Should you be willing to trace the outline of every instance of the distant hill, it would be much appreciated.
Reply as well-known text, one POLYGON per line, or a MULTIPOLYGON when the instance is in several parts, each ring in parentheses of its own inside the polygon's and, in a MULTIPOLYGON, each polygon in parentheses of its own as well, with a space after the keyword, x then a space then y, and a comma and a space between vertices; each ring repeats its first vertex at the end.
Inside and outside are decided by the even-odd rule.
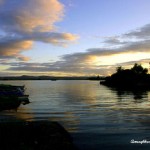
POLYGON ((25 75, 21 76, 12 76, 4 77, 0 77, 0 80, 50 80, 54 81, 59 80, 99 80, 105 78, 103 77, 92 76, 88 77, 86 76, 72 77, 62 77, 48 76, 30 76, 25 75))

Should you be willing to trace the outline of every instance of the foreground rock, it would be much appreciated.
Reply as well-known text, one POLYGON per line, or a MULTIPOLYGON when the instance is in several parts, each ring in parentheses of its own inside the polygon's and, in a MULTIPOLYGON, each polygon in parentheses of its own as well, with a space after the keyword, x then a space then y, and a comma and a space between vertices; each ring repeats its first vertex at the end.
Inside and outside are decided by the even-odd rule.
POLYGON ((59 149, 66 150, 75 150, 75 148, 72 142, 72 140, 68 132, 59 124, 55 122, 42 121, 30 122, 24 122, 18 121, 20 122, 1 122, 0 125, 0 150, 55 150, 59 149))

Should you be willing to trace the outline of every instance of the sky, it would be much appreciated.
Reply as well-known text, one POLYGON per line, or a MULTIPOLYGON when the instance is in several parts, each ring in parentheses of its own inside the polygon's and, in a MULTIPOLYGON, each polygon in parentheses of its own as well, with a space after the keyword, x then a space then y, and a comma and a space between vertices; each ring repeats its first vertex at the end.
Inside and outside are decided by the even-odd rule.
POLYGON ((36 75, 63 76, 89 76, 98 75, 103 76, 110 75, 115 72, 117 66, 123 66, 123 68, 131 68, 136 63, 142 64, 144 67, 149 68, 150 56, 150 1, 148 0, 12 0, 14 1, 6 0, 0 0, 0 76, 36 75))

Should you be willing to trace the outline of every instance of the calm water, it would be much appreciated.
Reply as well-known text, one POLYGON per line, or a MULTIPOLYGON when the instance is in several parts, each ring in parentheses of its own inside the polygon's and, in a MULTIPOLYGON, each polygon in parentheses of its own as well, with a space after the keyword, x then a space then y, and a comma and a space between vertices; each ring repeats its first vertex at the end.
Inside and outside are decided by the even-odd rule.
POLYGON ((76 145, 82 150, 91 150, 128 149, 150 149, 150 144, 132 144, 129 142, 133 139, 137 141, 145 140, 150 141, 150 91, 137 92, 117 91, 104 86, 100 85, 98 81, 1 81, 1 83, 17 85, 25 85, 27 89, 26 90, 26 94, 29 94, 31 103, 27 105, 21 105, 17 112, 13 111, 8 111, 0 112, 0 121, 4 121, 12 119, 21 119, 30 121, 37 120, 44 120, 57 121, 61 123, 71 134, 73 138, 76 145))

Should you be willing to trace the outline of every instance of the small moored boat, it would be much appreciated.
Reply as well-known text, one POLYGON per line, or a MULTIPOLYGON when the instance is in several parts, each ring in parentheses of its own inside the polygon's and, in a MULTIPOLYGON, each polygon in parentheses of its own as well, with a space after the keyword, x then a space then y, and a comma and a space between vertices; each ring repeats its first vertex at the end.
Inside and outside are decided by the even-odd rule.
POLYGON ((20 106, 20 104, 23 104, 24 105, 29 103, 29 95, 25 95, 24 93, 25 89, 25 86, 20 86, 8 85, 0 84, 0 110, 4 110, 9 109, 16 107, 16 108, 20 106))

